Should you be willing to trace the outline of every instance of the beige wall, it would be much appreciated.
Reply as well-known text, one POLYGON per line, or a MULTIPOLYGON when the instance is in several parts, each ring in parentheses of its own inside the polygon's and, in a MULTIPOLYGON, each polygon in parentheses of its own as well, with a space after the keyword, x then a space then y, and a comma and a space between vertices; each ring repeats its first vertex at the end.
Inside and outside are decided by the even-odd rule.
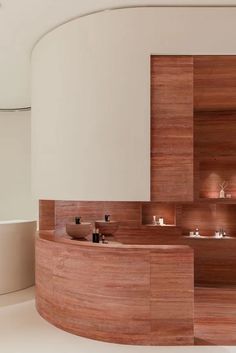
POLYGON ((150 193, 150 54, 236 54, 236 43, 235 39, 236 27, 236 8, 138 8, 103 12, 78 19, 63 25, 45 36, 35 47, 32 55, 33 163, 33 188, 37 197, 42 198, 88 200, 149 200, 150 193))
POLYGON ((36 219, 37 214, 36 207, 36 202, 31 195, 31 175, 30 160, 31 156, 30 147, 30 112, 16 112, 14 113, 0 113, 0 161, 1 165, 0 172, 0 220, 21 219, 36 219))

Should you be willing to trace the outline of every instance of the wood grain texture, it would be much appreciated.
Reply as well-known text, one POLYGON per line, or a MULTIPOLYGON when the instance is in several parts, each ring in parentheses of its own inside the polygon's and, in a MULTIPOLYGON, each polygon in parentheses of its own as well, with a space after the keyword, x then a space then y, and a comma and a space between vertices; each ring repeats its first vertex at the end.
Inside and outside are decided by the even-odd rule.
POLYGON ((177 245, 177 240, 181 237, 182 231, 180 227, 173 226, 169 227, 161 226, 146 226, 144 225, 139 227, 120 227, 116 235, 116 240, 124 244, 129 244, 136 245, 134 244, 143 245, 155 245, 166 244, 170 243, 174 244, 175 241, 177 245))
POLYGON ((141 225, 141 202, 108 202, 100 201, 96 202, 92 201, 55 201, 55 209, 56 227, 57 229, 65 227, 66 222, 73 220, 75 216, 81 216, 83 222, 91 222, 93 223, 98 220, 104 220, 104 214, 111 214, 111 220, 115 221, 119 221, 121 225, 128 226, 128 225, 132 226, 141 225))
POLYGON ((193 201, 193 58, 190 56, 151 56, 151 201, 193 201))
POLYGON ((182 208, 181 226, 182 230, 182 234, 189 235, 189 231, 194 231, 197 227, 199 230, 201 235, 206 236, 213 236, 217 228, 216 221, 216 204, 206 203, 208 204, 200 204, 195 203, 190 205, 183 205, 182 208))
MULTIPOLYGON (((223 346, 236 345, 236 338, 235 334, 236 330, 236 292, 235 287, 215 288, 204 288, 197 287, 195 290, 195 318, 194 322, 195 338, 195 345, 219 345, 223 346)), ((222 347, 221 350, 223 352, 222 347)))
POLYGON ((216 203, 195 204, 182 205, 181 223, 181 227, 183 234, 187 234, 197 226, 203 236, 213 236, 215 230, 223 228, 232 239, 197 239, 166 237, 157 237, 151 241, 151 235, 147 239, 151 242, 156 240, 158 244, 185 244, 189 245, 194 249, 195 267, 195 284, 214 285, 214 284, 223 285, 231 284, 236 286, 236 224, 235 220, 236 210, 236 205, 232 204, 216 203))
POLYGON ((127 246, 119 244, 109 246, 69 240, 62 242, 52 241, 40 238, 36 243, 36 302, 39 313, 50 322, 58 327, 75 334, 95 339, 126 344, 157 345, 193 345, 193 253, 189 247, 167 246, 127 246), (48 288, 48 279, 51 283, 48 288))
POLYGON ((183 244, 191 246, 194 251, 194 271, 195 285, 217 285, 219 286, 236 285, 236 238, 226 239, 202 239, 186 238, 182 238, 177 244, 183 244))
POLYGON ((235 101, 236 93, 236 55, 230 55, 216 56, 218 55, 208 56, 203 56, 194 56, 194 109, 200 111, 215 111, 236 110, 236 99, 235 101))
POLYGON ((217 204, 216 207, 216 220, 215 225, 216 229, 223 228, 229 236, 234 237, 236 237, 236 205, 232 204, 217 204))
POLYGON ((51 230, 55 229, 55 201, 53 200, 39 200, 39 230, 51 230))
MULTIPOLYGON (((195 148, 200 159, 208 158, 227 157, 235 157, 236 145, 236 141, 235 137, 236 133, 236 111, 220 111, 216 112, 195 112, 194 120, 195 136, 195 148)), ((236 94, 235 99, 236 101, 236 94)))
POLYGON ((221 112, 195 112, 195 161, 198 165, 199 170, 197 176, 199 180, 198 185, 195 185, 199 198, 218 198, 220 189, 219 184, 226 180, 228 184, 225 192, 231 194, 232 198, 236 198, 236 171, 235 167, 236 163, 236 111, 225 111, 221 112))
MULTIPOLYGON (((235 331, 236 329, 236 295, 235 286, 225 287, 195 287, 194 321, 195 345, 236 345, 235 331)), ((37 303, 38 308, 43 311, 44 318, 50 321, 53 316, 56 316, 58 301, 55 303, 54 292, 55 290, 52 278, 53 267, 57 273, 56 267, 59 267, 59 274, 63 266, 63 257, 60 255, 57 262, 48 261, 48 256, 55 259, 54 254, 61 255, 60 247, 48 247, 45 243, 44 246, 37 246, 37 257, 40 264, 37 273, 38 282, 36 287, 37 303)), ((78 297, 74 295, 70 298, 66 294, 66 300, 71 301, 68 305, 78 309, 81 307, 74 304, 78 297)), ((43 232, 43 237, 51 241, 53 240, 52 232, 43 232)), ((70 244, 71 240, 64 239, 63 244, 70 244)), ((222 246, 221 241, 218 241, 219 247, 222 246)), ((168 297, 170 291, 169 288, 166 293, 168 297)), ((161 315, 162 311, 160 307, 158 309, 161 315)), ((61 305, 61 312, 65 306, 61 305)), ((157 280, 162 282, 162 277, 157 280)), ((155 269, 154 273, 160 272, 155 269)), ((167 283, 163 281, 164 287, 167 283)), ((196 239, 195 244, 200 239, 196 239)), ((170 282, 169 287, 173 286, 170 282)), ((162 264, 163 259, 160 258, 162 264)), ((153 304, 155 308, 155 300, 153 304)), ((204 243, 203 239, 203 246, 205 247, 204 243)))
MULTIPOLYGON (((142 226, 133 222, 123 223, 128 225, 121 225, 116 235, 116 239, 122 243, 127 244, 137 244, 141 245, 160 244, 187 244, 193 247, 195 251, 195 283, 202 284, 222 284, 226 285, 227 283, 236 284, 236 276, 235 271, 231 269, 236 267, 236 261, 234 255, 236 252, 235 240, 199 239, 190 239, 182 237, 182 234, 187 234, 196 227, 200 228, 200 233, 204 236, 213 236, 216 229, 224 228, 228 235, 232 237, 236 237, 236 205, 210 202, 190 203, 176 205, 176 222, 177 226, 171 227, 164 227, 142 226)), ((80 215, 84 215, 84 220, 90 220, 90 217, 100 217, 105 209, 98 209, 103 203, 71 202, 67 201, 63 202, 55 201, 60 203, 59 211, 63 213, 58 213, 57 223, 61 226, 57 229, 63 229, 63 222, 74 213, 74 216, 78 215, 76 205, 80 205, 80 215), (62 215, 62 220, 59 219, 62 215)), ((153 209, 166 205, 161 203, 144 203, 144 213, 147 220, 151 219, 153 209)), ((141 203, 129 203, 129 206, 134 205, 134 214, 138 213, 137 220, 142 214, 137 211, 141 209, 141 203)), ((171 213, 173 210, 173 203, 165 210, 171 213)), ((125 207, 126 203, 123 203, 123 212, 125 212, 125 207)), ((121 204, 119 203, 117 210, 120 210, 121 204)), ((48 219, 47 212, 44 216, 48 219)), ((52 214, 49 207, 49 215, 52 214)))
POLYGON ((174 225, 176 220, 175 219, 175 204, 166 203, 150 202, 144 202, 146 203, 142 203, 142 210, 141 208, 142 214, 142 224, 152 224, 153 220, 153 216, 156 215, 157 219, 160 217, 164 217, 164 223, 174 225))
MULTIPOLYGON (((204 238, 195 239, 180 235, 182 229, 178 227, 150 227, 144 226, 137 228, 121 228, 116 236, 117 240, 125 244, 138 244, 147 245, 151 244, 162 245, 166 244, 171 245, 189 245, 194 251, 194 275, 195 285, 236 285, 236 238, 234 237, 226 239, 204 238)), ((198 222, 200 224, 201 215, 204 215, 204 209, 201 209, 197 217, 199 217, 198 222)), ((205 231, 211 233, 210 229, 206 227, 205 231)), ((212 211, 208 210, 210 215, 212 211)), ((225 227, 226 231, 229 228, 225 227)))

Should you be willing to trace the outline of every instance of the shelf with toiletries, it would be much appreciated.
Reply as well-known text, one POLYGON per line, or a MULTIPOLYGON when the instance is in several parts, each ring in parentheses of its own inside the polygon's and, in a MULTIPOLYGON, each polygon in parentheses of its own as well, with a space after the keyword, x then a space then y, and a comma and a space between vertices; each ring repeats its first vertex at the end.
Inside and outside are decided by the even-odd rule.
POLYGON ((157 223, 158 224, 152 223, 148 224, 143 224, 143 226, 152 227, 176 227, 176 225, 174 224, 161 224, 161 225, 157 223))
POLYGON ((215 238, 234 237, 236 234, 236 204, 210 203, 193 203, 192 205, 188 204, 182 206, 181 216, 180 221, 180 225, 182 229, 182 234, 191 237, 196 238, 199 236, 206 236, 211 238, 215 238))
POLYGON ((200 230, 197 228, 189 232, 189 235, 185 236, 186 237, 198 239, 229 239, 234 237, 230 237, 223 228, 219 228, 221 229, 215 231, 214 234, 210 235, 208 235, 200 234, 200 230))
POLYGON ((195 199, 195 202, 208 202, 223 203, 236 204, 236 195, 233 195, 231 192, 230 196, 223 197, 219 198, 221 197, 208 196, 210 197, 201 197, 197 199, 195 199))
POLYGON ((217 239, 222 240, 231 239, 235 239, 235 237, 227 236, 222 237, 212 236, 202 236, 202 235, 195 237, 197 236, 191 236, 185 235, 184 238, 197 239, 206 239, 219 240, 217 239))
POLYGON ((215 161, 210 160, 206 160, 199 162, 199 195, 200 199, 213 199, 222 202, 236 202, 236 170, 235 166, 236 164, 236 160, 228 159, 229 160, 220 161, 216 159, 215 161))
POLYGON ((195 201, 198 203, 207 203, 224 204, 236 204, 236 197, 224 198, 218 198, 211 197, 207 198, 200 198, 195 201))
POLYGON ((142 225, 157 227, 161 227, 165 226, 170 227, 175 227, 176 225, 176 209, 175 204, 171 203, 151 202, 145 202, 143 203, 142 204, 142 225))

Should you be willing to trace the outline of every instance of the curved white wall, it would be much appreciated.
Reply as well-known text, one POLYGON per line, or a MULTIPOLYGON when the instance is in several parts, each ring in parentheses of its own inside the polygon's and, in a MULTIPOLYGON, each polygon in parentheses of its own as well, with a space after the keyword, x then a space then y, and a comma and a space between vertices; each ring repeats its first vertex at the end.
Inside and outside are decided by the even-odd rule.
POLYGON ((235 34, 236 30, 236 8, 137 8, 102 12, 72 21, 47 34, 34 48, 32 58, 32 147, 33 169, 33 188, 37 197, 43 199, 111 200, 148 200, 150 196, 150 54, 236 54, 235 34))
POLYGON ((0 221, 3 220, 18 218, 29 219, 33 219, 37 218, 37 206, 36 199, 33 199, 31 191, 31 140, 30 131, 31 121, 30 112, 23 111, 21 112, 0 112, 0 185, 0 221))

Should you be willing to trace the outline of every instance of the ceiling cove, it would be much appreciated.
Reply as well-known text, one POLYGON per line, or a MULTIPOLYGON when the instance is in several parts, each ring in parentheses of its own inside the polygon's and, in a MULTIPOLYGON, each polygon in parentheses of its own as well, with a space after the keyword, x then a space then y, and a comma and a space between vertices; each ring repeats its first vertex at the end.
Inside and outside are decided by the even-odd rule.
POLYGON ((29 110, 31 105, 30 70, 31 72, 30 59, 32 49, 39 40, 47 33, 61 25, 76 18, 93 14, 97 12, 124 8, 141 7, 219 7, 236 7, 236 0, 207 0, 203 1, 191 0, 150 0, 147 2, 143 0, 80 0, 71 0, 67 2, 63 0, 49 0, 45 1, 33 0, 3 0, 0 4, 0 99, 0 111, 29 110))

